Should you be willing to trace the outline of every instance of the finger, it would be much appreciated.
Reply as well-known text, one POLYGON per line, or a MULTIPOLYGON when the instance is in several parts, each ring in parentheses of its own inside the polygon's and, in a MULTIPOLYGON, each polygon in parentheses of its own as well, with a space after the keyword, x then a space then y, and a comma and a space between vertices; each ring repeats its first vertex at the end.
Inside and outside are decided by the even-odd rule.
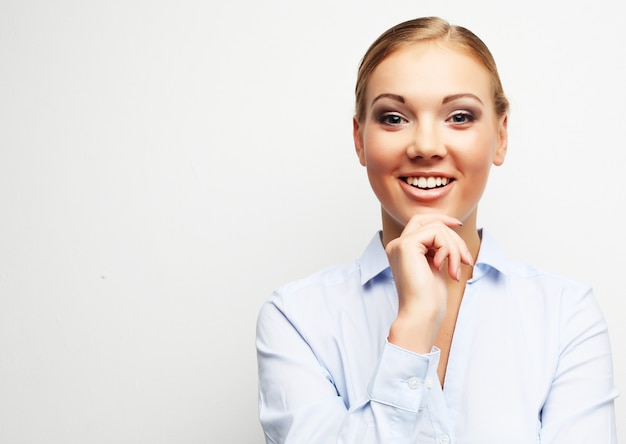
POLYGON ((453 228, 461 225, 460 220, 441 214, 424 215, 414 216, 402 232, 401 236, 388 244, 386 249, 388 254, 400 262, 408 261, 413 262, 417 259, 417 255, 425 256, 434 268, 440 271, 447 261, 447 272, 454 280, 460 280, 462 263, 471 265, 473 261, 471 254, 464 241, 453 228))
POLYGON ((453 231, 452 234, 447 233, 439 235, 441 237, 445 237, 445 240, 436 240, 436 245, 440 245, 433 258, 433 263, 440 271, 445 264, 447 259, 447 271, 451 278, 458 281, 460 280, 461 272, 461 265, 466 248, 464 242, 459 242, 460 239, 455 238, 453 231))
POLYGON ((403 232, 410 232, 421 227, 429 225, 433 223, 442 223, 447 226, 451 228, 459 227, 463 225, 461 221, 456 218, 443 214, 428 214, 426 215, 416 215, 412 217, 404 228, 403 232))
POLYGON ((440 271, 447 261, 447 272, 455 280, 460 280, 461 274, 461 264, 471 265, 472 261, 472 256, 463 239, 453 230, 446 226, 439 225, 435 227, 434 225, 422 230, 422 234, 426 234, 429 229, 434 229, 433 234, 432 243, 429 247, 429 252, 433 265, 440 271))

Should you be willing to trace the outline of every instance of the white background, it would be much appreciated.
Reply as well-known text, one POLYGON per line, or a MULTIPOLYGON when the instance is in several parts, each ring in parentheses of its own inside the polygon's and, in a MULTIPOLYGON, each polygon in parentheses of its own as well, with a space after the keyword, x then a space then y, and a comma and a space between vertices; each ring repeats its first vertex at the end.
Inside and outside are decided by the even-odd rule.
MULTIPOLYGON (((276 286, 324 267, 356 258, 379 226, 379 208, 354 153, 351 135, 354 81, 358 62, 369 44, 389 26, 416 16, 438 15, 474 30, 493 49, 511 105, 509 155, 503 167, 495 169, 481 207, 480 222, 497 236, 512 256, 592 283, 609 322, 618 387, 626 391, 625 253, 623 177, 625 144, 626 64, 623 37, 626 19, 618 1, 572 2, 320 1, 180 1, 152 0, 30 1, 0 0, 0 443, 221 443, 263 443, 257 416, 255 325, 258 308, 276 286)), ((626 431, 626 408, 621 397, 617 403, 618 429, 626 431)))

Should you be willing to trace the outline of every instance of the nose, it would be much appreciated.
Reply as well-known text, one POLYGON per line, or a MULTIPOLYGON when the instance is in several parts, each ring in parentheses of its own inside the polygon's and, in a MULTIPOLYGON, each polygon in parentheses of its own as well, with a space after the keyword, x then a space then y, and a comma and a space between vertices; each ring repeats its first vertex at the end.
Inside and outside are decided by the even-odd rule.
POLYGON ((412 135, 412 139, 407 147, 407 156, 412 159, 424 159, 443 158, 447 152, 441 139, 440 130, 435 122, 419 122, 415 127, 415 129, 412 135))

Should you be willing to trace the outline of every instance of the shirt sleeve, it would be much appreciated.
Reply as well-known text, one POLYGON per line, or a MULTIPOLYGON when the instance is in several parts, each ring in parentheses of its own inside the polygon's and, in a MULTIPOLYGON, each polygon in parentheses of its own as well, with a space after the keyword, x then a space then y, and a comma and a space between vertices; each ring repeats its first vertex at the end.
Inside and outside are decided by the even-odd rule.
POLYGON ((269 302, 262 307, 258 317, 256 341, 259 379, 259 411, 261 423, 268 443, 343 443, 384 443, 389 444, 410 442, 419 427, 421 411, 437 375, 436 371, 439 359, 439 351, 435 347, 429 355, 419 355, 386 343, 368 387, 364 387, 365 397, 353 405, 339 395, 333 383, 333 377, 314 353, 304 336, 275 303, 269 302))
POLYGON ((551 388, 541 413, 542 427, 540 442, 550 444, 593 443, 604 444, 613 444, 617 442, 614 406, 614 400, 619 395, 614 385, 612 359, 607 326, 602 313, 591 291, 587 290, 582 296, 564 295, 560 333, 560 354, 559 361, 551 388))

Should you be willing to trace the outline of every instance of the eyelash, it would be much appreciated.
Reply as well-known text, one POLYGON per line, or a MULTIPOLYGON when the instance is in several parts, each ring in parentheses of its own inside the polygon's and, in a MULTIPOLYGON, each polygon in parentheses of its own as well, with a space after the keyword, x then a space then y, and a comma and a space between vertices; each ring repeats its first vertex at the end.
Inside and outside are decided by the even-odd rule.
POLYGON ((466 111, 457 111, 452 114, 447 120, 451 122, 453 124, 459 124, 461 125, 471 123, 475 121, 476 117, 472 114, 466 111), (463 117, 464 121, 461 122, 453 120, 458 117, 463 117))
POLYGON ((406 119, 400 115, 396 114, 391 114, 387 113, 382 115, 377 119, 379 123, 386 125, 396 127, 394 126, 398 126, 407 122, 407 119, 406 119), (393 118, 398 121, 392 123, 389 119, 393 118))
MULTIPOLYGON (((475 116, 470 112, 466 111, 456 111, 449 116, 446 121, 454 125, 466 125, 472 123, 477 120, 475 116), (463 117, 463 121, 455 121, 455 118, 463 117)), ((392 127, 397 127, 404 124, 409 121, 401 115, 393 113, 384 113, 377 118, 377 121, 381 124, 392 127), (390 121, 392 118, 395 122, 390 121)))

